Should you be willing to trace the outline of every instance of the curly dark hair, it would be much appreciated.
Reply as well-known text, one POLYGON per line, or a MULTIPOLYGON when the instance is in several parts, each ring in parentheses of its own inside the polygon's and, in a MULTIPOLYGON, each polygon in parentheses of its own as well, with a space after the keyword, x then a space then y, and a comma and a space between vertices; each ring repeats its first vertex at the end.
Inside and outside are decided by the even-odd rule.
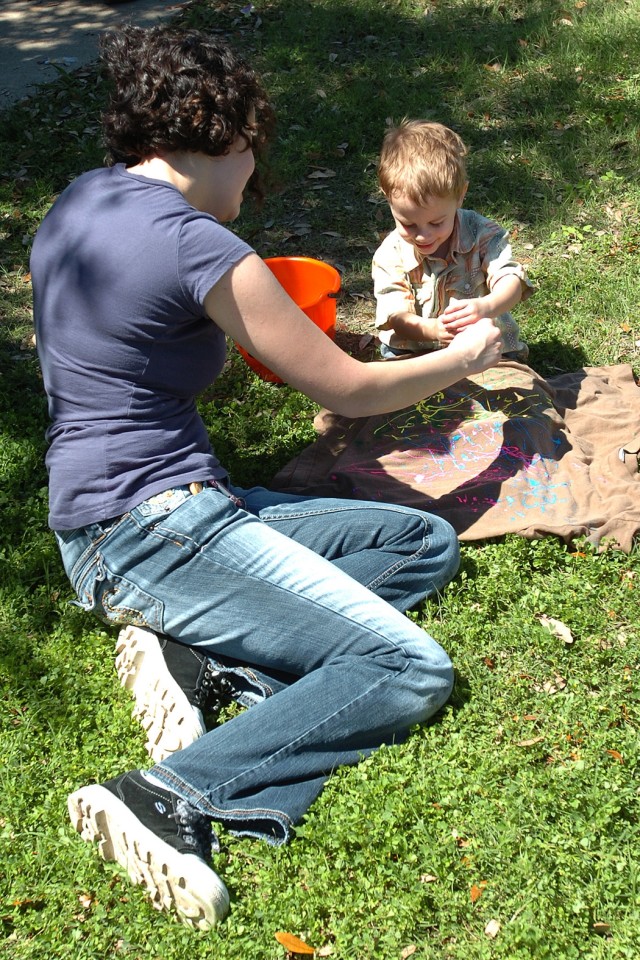
MULTIPOLYGON (((274 114, 267 95, 254 70, 225 43, 196 30, 180 30, 170 26, 159 26, 146 29, 129 25, 104 33, 99 42, 104 72, 111 85, 110 101, 102 117, 108 164, 123 162, 130 165, 163 152, 181 151, 201 152, 214 157, 226 154, 237 137, 242 136, 257 155, 261 153, 273 128, 274 114)), ((249 188, 260 196, 259 178, 254 178, 249 188)))

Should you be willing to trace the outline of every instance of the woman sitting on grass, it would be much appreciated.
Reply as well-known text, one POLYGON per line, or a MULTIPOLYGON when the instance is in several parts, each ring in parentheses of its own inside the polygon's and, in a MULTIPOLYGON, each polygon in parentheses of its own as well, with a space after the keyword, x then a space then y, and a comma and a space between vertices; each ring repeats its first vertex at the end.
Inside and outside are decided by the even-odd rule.
POLYGON ((209 657, 235 683, 251 686, 253 706, 150 768, 80 789, 69 797, 70 815, 85 840, 98 839, 103 857, 119 861, 159 907, 174 906, 186 922, 204 929, 224 916, 229 906, 225 886, 209 865, 213 821, 237 833, 285 842, 336 766, 356 762, 381 744, 396 742, 445 703, 452 686, 452 665, 440 646, 402 613, 448 583, 459 563, 453 530, 438 518, 400 506, 300 497, 232 486, 210 443, 193 398, 221 374, 226 334, 293 386, 340 414, 354 418, 402 408, 498 362, 502 347, 498 329, 483 320, 460 333, 447 350, 397 363, 361 363, 341 351, 290 300, 258 255, 223 224, 236 217, 273 115, 253 70, 223 43, 196 32, 128 27, 103 37, 102 54, 113 90, 104 122, 111 166, 86 173, 64 191, 44 220, 33 243, 32 268, 37 339, 52 423, 49 430, 50 520, 79 603, 110 624, 135 624, 178 641, 199 666, 209 657))

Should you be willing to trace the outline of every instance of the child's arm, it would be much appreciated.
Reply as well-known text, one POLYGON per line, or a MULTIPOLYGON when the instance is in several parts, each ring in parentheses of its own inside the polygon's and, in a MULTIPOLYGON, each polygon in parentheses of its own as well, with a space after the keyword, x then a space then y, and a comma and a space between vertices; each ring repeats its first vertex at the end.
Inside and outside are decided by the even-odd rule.
POLYGON ((372 265, 372 275, 376 300, 376 328, 380 331, 393 331, 401 339, 413 341, 434 341, 451 342, 454 334, 447 331, 446 327, 441 318, 419 316, 416 312, 415 293, 409 275, 411 270, 416 268, 416 263, 413 253, 408 254, 411 262, 406 262, 407 252, 394 231, 385 239, 374 255, 372 265))
POLYGON ((404 265, 401 252, 394 234, 390 234, 375 252, 372 263, 372 276, 376 301, 376 318, 375 323, 378 330, 393 330, 392 316, 415 316, 415 296, 404 265))
POLYGON ((453 339, 454 331, 448 330, 443 318, 437 317, 424 318, 410 312, 397 312, 387 318, 385 327, 380 329, 391 329, 401 338, 414 341, 438 341, 448 343, 453 339))
POLYGON ((465 300, 451 299, 441 318, 444 326, 452 335, 483 317, 495 318, 510 310, 522 300, 523 286, 521 279, 516 274, 505 274, 496 281, 490 293, 484 296, 465 300))
POLYGON ((449 330, 454 334, 483 317, 494 319, 507 312, 521 301, 526 299, 534 292, 534 287, 528 280, 524 266, 514 259, 508 233, 498 223, 477 216, 481 222, 477 253, 480 259, 481 270, 484 275, 486 293, 475 298, 463 299, 451 299, 441 318, 449 330))

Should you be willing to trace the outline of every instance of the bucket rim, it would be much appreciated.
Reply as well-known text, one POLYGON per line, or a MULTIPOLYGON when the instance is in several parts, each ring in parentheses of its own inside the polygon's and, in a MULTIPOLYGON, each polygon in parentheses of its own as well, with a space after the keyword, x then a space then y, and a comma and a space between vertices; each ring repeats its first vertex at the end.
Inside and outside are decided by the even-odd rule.
POLYGON ((341 276, 338 270, 331 264, 325 261, 316 258, 304 256, 294 256, 280 255, 263 259, 266 264, 292 263, 310 264, 324 268, 332 278, 333 282, 327 293, 338 293, 341 283, 341 276))

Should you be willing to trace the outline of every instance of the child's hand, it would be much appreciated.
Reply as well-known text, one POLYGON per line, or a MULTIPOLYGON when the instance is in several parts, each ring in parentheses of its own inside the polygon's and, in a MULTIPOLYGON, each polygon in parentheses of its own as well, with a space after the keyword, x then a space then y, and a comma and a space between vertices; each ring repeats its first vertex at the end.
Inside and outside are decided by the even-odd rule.
POLYGON ((470 373, 479 373, 495 365, 500 361, 503 348, 501 333, 490 318, 482 318, 475 323, 468 326, 455 336, 448 349, 460 354, 470 373))
POLYGON ((450 331, 454 335, 466 327, 477 322, 478 320, 487 315, 483 310, 483 302, 482 298, 476 298, 461 300, 451 298, 450 302, 439 319, 441 320, 446 329, 450 331))
POLYGON ((443 343, 450 343, 453 339, 456 331, 448 329, 444 322, 442 317, 431 317, 429 318, 422 318, 420 322, 420 339, 426 341, 439 341, 443 343))
POLYGON ((379 330, 393 329, 396 334, 405 339, 416 341, 430 341, 434 340, 449 343, 455 335, 455 331, 447 329, 441 318, 423 318, 409 312, 399 312, 390 316, 385 325, 379 326, 379 330))

